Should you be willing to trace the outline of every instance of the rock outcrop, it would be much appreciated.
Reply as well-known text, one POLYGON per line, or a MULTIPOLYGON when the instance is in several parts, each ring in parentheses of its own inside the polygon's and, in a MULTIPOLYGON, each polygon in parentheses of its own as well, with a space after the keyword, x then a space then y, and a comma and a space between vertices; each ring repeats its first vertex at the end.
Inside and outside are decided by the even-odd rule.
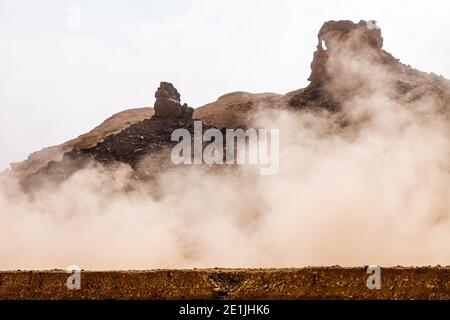
POLYGON ((416 70, 407 65, 403 64, 389 53, 383 49, 383 40, 381 32, 375 21, 361 21, 357 24, 350 21, 330 21, 325 23, 319 31, 317 48, 311 66, 310 84, 304 89, 299 91, 290 98, 289 105, 296 109, 317 109, 339 112, 346 100, 360 94, 362 90, 370 89, 368 85, 367 72, 364 68, 372 68, 375 73, 383 74, 385 85, 391 88, 393 99, 402 99, 406 96, 420 97, 425 94, 434 95, 445 104, 449 101, 448 92, 449 82, 441 77, 416 70))
POLYGON ((150 107, 144 107, 125 110, 115 114, 104 121, 92 130, 62 144, 50 147, 34 152, 29 155, 28 159, 18 163, 12 163, 11 168, 14 173, 20 176, 25 176, 33 174, 40 169, 45 167, 52 161, 61 161, 64 154, 73 150, 78 150, 93 147, 103 140, 108 136, 119 133, 124 129, 134 124, 150 118, 154 115, 154 110, 150 107))
POLYGON ((338 96, 329 93, 327 86, 333 79, 335 71, 330 69, 328 62, 344 51, 350 60, 352 55, 357 55, 363 52, 375 58, 381 59, 384 54, 382 50, 383 42, 381 31, 374 21, 354 23, 351 21, 329 21, 324 24, 320 30, 318 36, 318 45, 311 64, 311 74, 309 78, 310 85, 298 94, 293 96, 289 101, 289 105, 296 108, 306 108, 304 107, 322 108, 334 112, 339 111, 341 102, 338 96))
POLYGON ((161 82, 159 87, 155 94, 156 101, 154 105, 155 115, 153 115, 157 118, 162 118, 169 119, 167 118, 178 119, 176 118, 185 119, 192 119, 194 109, 190 107, 186 104, 181 105, 180 95, 176 88, 170 83, 166 82, 161 82))
POLYGON ((332 77, 327 68, 328 59, 334 54, 342 50, 347 50, 346 54, 357 53, 370 50, 374 56, 382 56, 383 39, 381 35, 381 31, 374 21, 361 21, 356 24, 350 21, 329 21, 324 24, 320 30, 318 36, 318 41, 317 50, 314 54, 313 61, 311 65, 311 74, 308 80, 312 82, 310 86, 314 87, 321 85, 332 77))
MULTIPOLYGON (((201 120, 212 127, 221 128, 233 128, 250 126, 258 112, 270 109, 288 108, 299 111, 317 110, 334 113, 339 113, 348 99, 360 95, 361 90, 367 90, 367 72, 361 68, 347 68, 355 62, 361 62, 365 65, 390 76, 383 79, 392 99, 397 100, 407 107, 409 103, 425 97, 433 99, 435 105, 443 115, 448 117, 450 101, 450 82, 443 77, 418 71, 404 64, 383 49, 383 39, 380 30, 374 21, 362 21, 355 23, 348 21, 330 21, 325 23, 319 31, 317 48, 311 66, 310 84, 305 88, 281 95, 271 93, 257 94, 238 92, 223 95, 216 101, 194 110, 186 104, 181 104, 181 95, 171 83, 162 82, 155 94, 156 100, 154 107, 129 110, 115 115, 87 134, 58 146, 32 154, 28 160, 14 166, 12 171, 18 175, 27 176, 38 171, 45 172, 58 171, 58 163, 68 163, 85 157, 96 160, 101 163, 123 162, 135 167, 143 157, 158 153, 165 147, 171 147, 170 134, 176 128, 187 128, 191 131, 193 127, 193 118, 201 120), (339 64, 339 59, 347 61, 339 64), (343 82, 343 73, 347 78, 343 82)), ((59 168, 72 167, 78 169, 80 165, 66 165, 59 168)), ((342 124, 348 124, 347 119, 343 116, 342 124)))
MULTIPOLYGON (((47 165, 22 179, 22 185, 26 191, 48 182, 55 183, 62 182, 75 172, 94 162, 106 165, 111 165, 115 163, 125 163, 134 169, 139 178, 151 177, 173 166, 171 159, 171 148, 179 142, 171 140, 172 134, 176 129, 184 128, 188 130, 191 135, 193 144, 194 134, 194 122, 192 118, 193 108, 180 104, 180 95, 177 90, 171 83, 162 82, 155 94, 156 98, 155 111, 153 116, 133 124, 116 133, 104 137, 96 144, 81 148, 76 148, 64 154, 59 161, 49 161, 47 165)), ((203 123, 202 132, 213 127, 203 123)))

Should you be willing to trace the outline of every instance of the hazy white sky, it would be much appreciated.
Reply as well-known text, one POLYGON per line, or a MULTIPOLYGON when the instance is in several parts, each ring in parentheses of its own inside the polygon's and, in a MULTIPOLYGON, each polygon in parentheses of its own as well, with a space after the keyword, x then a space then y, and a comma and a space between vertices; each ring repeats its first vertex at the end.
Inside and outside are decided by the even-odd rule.
POLYGON ((382 29, 386 49, 404 62, 424 71, 432 71, 450 78, 449 1, 404 1, 319 0, 311 1, 279 0, 135 0, 131 1, 119 0, 0 0, 0 170, 6 168, 9 163, 25 159, 30 152, 65 141, 89 130, 114 113, 127 108, 153 105, 153 95, 160 81, 172 81, 180 92, 183 100, 195 108, 215 100, 224 93, 239 90, 254 92, 274 92, 283 93, 306 86, 319 29, 324 21, 347 19, 357 22, 361 19, 376 19, 382 29), (68 28, 67 23, 70 15, 67 9, 74 5, 80 9, 80 24, 78 29, 68 28))

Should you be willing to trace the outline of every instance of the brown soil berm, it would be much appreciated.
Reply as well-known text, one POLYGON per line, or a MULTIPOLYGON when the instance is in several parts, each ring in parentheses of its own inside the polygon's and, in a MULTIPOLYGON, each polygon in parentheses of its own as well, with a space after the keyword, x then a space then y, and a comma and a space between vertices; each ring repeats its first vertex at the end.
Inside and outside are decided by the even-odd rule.
POLYGON ((285 269, 214 269, 192 270, 169 270, 101 272, 81 271, 81 290, 69 290, 66 285, 68 274, 63 271, 24 271, 0 272, 0 299, 73 299, 78 300, 113 299, 160 299, 164 300, 181 299, 352 299, 450 299, 450 267, 388 268, 381 268, 381 289, 369 289, 366 285, 369 275, 364 268, 319 267, 319 268, 285 269))

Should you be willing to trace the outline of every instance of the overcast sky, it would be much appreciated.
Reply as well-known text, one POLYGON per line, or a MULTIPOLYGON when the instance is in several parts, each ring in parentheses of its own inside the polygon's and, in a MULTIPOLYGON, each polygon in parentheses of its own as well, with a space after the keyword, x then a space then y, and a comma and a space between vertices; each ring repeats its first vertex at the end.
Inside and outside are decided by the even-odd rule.
POLYGON ((386 49, 404 62, 424 71, 432 71, 450 78, 449 1, 397 1, 325 0, 321 1, 267 0, 78 0, 0 0, 0 170, 7 168, 9 163, 25 159, 30 152, 63 142, 89 130, 111 115, 123 109, 153 105, 155 91, 160 81, 172 81, 181 94, 183 102, 195 107, 214 101, 221 95, 232 91, 267 92, 285 93, 305 86, 317 40, 317 32, 324 21, 347 19, 354 21, 376 19, 382 30, 386 49), (77 9, 80 13, 79 26, 76 17, 77 9))

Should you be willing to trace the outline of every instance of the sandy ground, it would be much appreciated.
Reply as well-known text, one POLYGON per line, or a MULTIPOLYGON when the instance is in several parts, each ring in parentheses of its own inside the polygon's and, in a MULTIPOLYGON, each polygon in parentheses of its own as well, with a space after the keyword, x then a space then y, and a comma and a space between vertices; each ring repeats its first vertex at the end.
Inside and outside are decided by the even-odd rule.
POLYGON ((22 271, 0 272, 0 299, 74 299, 78 300, 107 299, 160 299, 164 300, 181 299, 224 299, 228 300, 255 299, 450 299, 450 267, 399 268, 381 268, 381 289, 367 289, 367 280, 370 275, 366 273, 366 268, 356 268, 324 267, 319 268, 285 269, 215 269, 193 270, 166 270, 101 272, 81 271, 81 290, 69 290, 66 285, 67 278, 71 275, 62 270, 48 271, 22 271))

